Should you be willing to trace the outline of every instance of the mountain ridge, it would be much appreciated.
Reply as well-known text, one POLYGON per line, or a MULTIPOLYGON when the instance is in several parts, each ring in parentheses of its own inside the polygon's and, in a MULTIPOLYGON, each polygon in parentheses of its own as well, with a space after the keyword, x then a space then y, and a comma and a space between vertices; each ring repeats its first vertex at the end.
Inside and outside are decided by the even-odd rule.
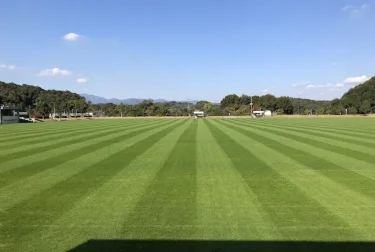
MULTIPOLYGON (((151 100, 154 102, 169 102, 169 100, 163 99, 154 99, 148 98, 150 99, 134 98, 128 98, 124 99, 110 98, 110 99, 99 96, 83 93, 79 95, 83 96, 86 100, 87 101, 89 101, 95 104, 104 103, 122 104, 120 103, 132 105, 138 104, 144 101, 145 100, 151 100)), ((188 102, 190 103, 194 104, 198 101, 194 100, 188 102)), ((189 101, 177 101, 180 102, 187 102, 189 101)))

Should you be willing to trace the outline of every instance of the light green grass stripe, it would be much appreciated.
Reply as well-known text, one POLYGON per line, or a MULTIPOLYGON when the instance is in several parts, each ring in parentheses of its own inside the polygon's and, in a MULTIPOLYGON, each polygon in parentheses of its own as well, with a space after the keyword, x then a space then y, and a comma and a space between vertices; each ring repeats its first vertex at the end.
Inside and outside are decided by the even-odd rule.
MULTIPOLYGON (((61 122, 64 127, 57 127, 57 125, 48 124, 48 128, 43 128, 36 131, 30 130, 10 132, 8 130, 4 130, 5 135, 1 138, 7 141, 15 141, 31 139, 39 137, 41 135, 46 135, 53 136, 53 134, 72 132, 79 130, 101 129, 99 128, 104 127, 116 126, 116 124, 103 124, 101 125, 93 123, 86 122, 86 123, 81 125, 77 125, 71 122, 61 122)), ((33 124, 24 124, 25 127, 29 127, 33 124)))
POLYGON ((19 146, 9 149, 8 146, 4 147, 4 151, 0 152, 0 163, 10 160, 27 156, 31 155, 56 148, 66 145, 71 145, 73 144, 91 140, 97 137, 101 137, 103 134, 107 134, 115 133, 121 130, 125 130, 134 127, 150 125, 154 123, 136 123, 138 124, 122 125, 118 125, 115 127, 104 127, 100 129, 91 130, 87 130, 84 132, 80 132, 59 134, 58 137, 50 137, 47 135, 42 135, 37 141, 33 142, 33 141, 22 144, 15 144, 19 146))
MULTIPOLYGON (((337 132, 330 132, 318 129, 297 127, 293 125, 286 126, 282 125, 272 125, 272 127, 276 127, 279 129, 284 129, 288 130, 292 129, 295 132, 299 132, 305 134, 323 137, 324 138, 328 138, 334 140, 342 141, 371 148, 375 148, 375 140, 365 136, 351 136, 348 134, 344 134, 337 132)), ((262 126, 271 127, 271 125, 265 124, 254 124, 252 125, 262 126)), ((245 123, 239 120, 236 122, 238 122, 245 123)))
MULTIPOLYGON (((371 133, 362 133, 357 131, 357 129, 344 130, 336 127, 322 127, 315 125, 301 125, 282 123, 284 122, 280 121, 276 124, 272 124, 273 126, 291 128, 301 129, 309 131, 312 131, 320 133, 324 133, 326 132, 335 134, 336 136, 343 137, 349 137, 349 139, 375 139, 375 135, 374 137, 371 133)), ((265 123, 265 121, 256 124, 265 125, 270 125, 269 123, 265 123)), ((243 120, 238 120, 241 121, 245 121, 243 120)))
POLYGON ((139 140, 149 136, 160 130, 165 129, 170 123, 160 127, 155 127, 140 134, 137 134, 129 138, 123 139, 123 140, 93 151, 87 151, 77 158, 69 160, 65 163, 58 164, 55 166, 25 178, 20 181, 14 183, 6 186, 4 188, 0 188, 0 212, 10 208, 24 200, 29 198, 74 175, 88 168, 97 163, 101 162, 107 158, 114 155, 123 149, 127 148, 139 140), (104 147, 106 151, 102 151, 104 147))
MULTIPOLYGON (((336 216, 348 223, 359 235, 356 239, 366 238, 367 241, 375 238, 375 236, 372 230, 375 224, 375 220, 372 216, 375 209, 375 202, 372 200, 354 191, 350 188, 346 187, 327 178, 310 167, 299 163, 288 156, 280 153, 271 148, 267 147, 269 145, 254 140, 247 135, 241 133, 229 125, 223 125, 227 133, 244 147, 251 151, 255 154, 280 174, 286 178, 303 191, 307 195, 323 206, 336 216), (357 216, 361 216, 360 220, 357 216)), ((355 237, 341 237, 341 239, 346 239, 350 240, 355 237)), ((275 204, 275 208, 282 209, 282 206, 275 204)))
POLYGON ((126 216, 123 228, 123 237, 142 239, 191 239, 196 238, 197 226, 196 175, 197 170, 196 163, 196 138, 198 121, 192 120, 189 126, 180 136, 174 148, 157 174, 132 211, 126 216))
POLYGON ((220 147, 208 128, 204 119, 198 123, 197 144, 197 160, 198 172, 197 176, 198 194, 198 220, 200 231, 200 239, 215 240, 237 239, 246 240, 264 240, 278 238, 282 238, 275 226, 264 213, 255 193, 254 194, 233 165, 231 161, 220 147))
POLYGON ((42 234, 44 226, 59 218, 92 192, 99 188, 108 181, 113 178, 132 161, 150 148, 167 134, 167 133, 186 122, 182 120, 157 131, 145 138, 141 139, 138 137, 137 141, 130 146, 121 149, 116 153, 97 163, 62 181, 43 191, 39 194, 19 203, 0 215, 0 220, 5 228, 4 238, 17 245, 32 233, 38 234, 42 234))
MULTIPOLYGON (((50 134, 61 132, 73 132, 77 130, 96 128, 99 129, 105 127, 109 127, 114 126, 131 124, 136 123, 150 121, 160 121, 156 119, 154 120, 145 119, 129 120, 114 119, 116 120, 100 120, 78 121, 50 122, 47 123, 21 124, 3 125, 6 126, 10 126, 13 128, 7 127, 2 131, 0 130, 4 138, 8 139, 16 140, 20 140, 25 139, 25 136, 32 137, 37 137, 41 134, 52 133, 50 134), (36 127, 38 125, 45 125, 46 127, 41 128, 37 130, 33 130, 33 127, 36 127), (17 126, 21 126, 26 130, 17 129, 17 126), (11 131, 11 129, 16 129, 18 130, 11 131)), ((161 120, 172 120, 174 119, 159 119, 161 120)))
MULTIPOLYGON (((134 160, 124 169, 113 178, 109 180, 99 188, 92 192, 80 201, 72 208, 60 218, 53 222, 44 226, 42 236, 31 235, 26 237, 24 244, 41 248, 39 251, 66 251, 90 239, 96 238, 107 239, 123 239, 122 232, 124 219, 132 210, 157 174, 157 172, 162 166, 173 149, 179 137, 189 124, 187 120, 184 124, 168 133, 152 147, 134 160), (69 228, 69 232, 65 231, 69 228)), ((21 245, 20 250, 24 249, 21 245)))
POLYGON ((43 152, 44 153, 38 153, 31 156, 20 158, 3 163, 0 168, 0 174, 11 170, 18 169, 23 167, 30 172, 33 169, 38 169, 41 167, 51 166, 66 162, 71 159, 79 157, 81 154, 85 154, 87 152, 95 150, 99 148, 104 148, 107 141, 109 145, 118 141, 124 140, 122 138, 127 137, 127 134, 137 132, 140 130, 147 130, 152 128, 158 125, 166 125, 170 123, 166 122, 160 124, 152 124, 140 127, 137 126, 126 128, 117 132, 99 137, 83 142, 70 145, 65 145, 58 148, 43 152))
POLYGON ((303 118, 289 120, 281 118, 274 120, 270 118, 265 118, 258 120, 260 122, 264 121, 264 122, 277 124, 280 123, 287 123, 291 125, 311 126, 315 126, 321 128, 348 130, 365 133, 371 133, 374 129, 375 118, 366 118, 361 120, 357 120, 360 118, 324 118, 326 119, 320 118, 309 118, 311 119, 303 118))
POLYGON ((257 156, 256 151, 252 148, 246 148, 240 143, 241 139, 234 139, 222 130, 223 126, 217 126, 218 121, 209 123, 210 129, 220 145, 234 164, 241 175, 248 185, 257 196, 262 208, 270 220, 274 223, 285 240, 322 240, 326 239, 327 235, 333 239, 338 239, 341 237, 350 237, 353 235, 346 223, 337 218, 326 209, 314 201, 299 188, 283 177, 270 166, 257 156), (280 208, 275 208, 276 204, 280 208), (287 206, 293 206, 292 208, 287 206))
POLYGON ((273 133, 283 135, 287 137, 293 137, 307 143, 307 142, 311 141, 312 145, 318 146, 322 148, 326 148, 328 150, 334 150, 345 155, 351 156, 354 158, 359 158, 366 161, 370 163, 375 163, 375 156, 373 156, 374 150, 372 150, 367 147, 345 141, 341 141, 319 136, 315 134, 301 133, 297 131, 292 128, 288 129, 283 129, 279 127, 274 127, 262 125, 263 126, 254 125, 250 125, 242 122, 236 121, 232 121, 237 125, 245 126, 247 127, 254 128, 273 133))
MULTIPOLYGON (((240 131, 255 140, 260 141, 266 144, 277 151, 289 156, 300 163, 310 167, 321 173, 331 179, 348 187, 373 199, 375 198, 371 188, 373 188, 375 172, 373 165, 367 164, 364 166, 357 167, 353 164, 360 165, 361 160, 356 164, 351 158, 340 155, 334 152, 330 152, 320 148, 314 147, 305 143, 296 141, 293 139, 293 135, 288 138, 273 133, 269 133, 263 129, 264 130, 258 130, 253 127, 236 126, 234 123, 228 123, 231 127, 235 127, 237 131, 240 131)), ((228 122, 219 122, 225 124, 228 122)))
POLYGON ((6 171, 1 173, 0 182, 0 188, 17 181, 25 178, 39 172, 49 169, 73 159, 77 158, 89 151, 91 152, 100 149, 105 149, 105 146, 111 145, 136 135, 146 132, 154 127, 160 127, 154 124, 152 128, 145 127, 147 128, 138 127, 136 131, 131 131, 114 138, 105 139, 101 142, 84 147, 77 150, 71 151, 59 156, 50 158, 45 160, 36 162, 31 164, 27 164, 16 169, 6 171), (69 159, 66 158, 68 155, 69 159))
POLYGON ((105 125, 90 127, 92 126, 88 125, 84 128, 77 128, 73 127, 66 131, 55 131, 50 133, 48 132, 42 132, 36 136, 31 137, 28 135, 23 136, 20 140, 4 140, 4 142, 0 143, 0 147, 2 147, 7 150, 18 148, 21 146, 26 146, 32 144, 34 145, 47 142, 52 142, 61 140, 62 137, 78 137, 87 133, 99 132, 104 129, 107 129, 123 127, 127 127, 133 125, 140 124, 142 123, 128 123, 124 124, 110 125, 105 125))

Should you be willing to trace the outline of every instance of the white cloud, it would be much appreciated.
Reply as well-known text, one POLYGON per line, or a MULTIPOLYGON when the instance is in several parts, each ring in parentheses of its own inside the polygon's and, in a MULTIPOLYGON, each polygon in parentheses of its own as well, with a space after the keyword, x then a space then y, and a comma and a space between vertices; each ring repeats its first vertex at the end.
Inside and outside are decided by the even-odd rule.
POLYGON ((335 83, 337 84, 328 83, 330 84, 326 84, 325 87, 338 88, 344 87, 345 85, 341 83, 335 83))
POLYGON ((311 82, 306 81, 306 82, 293 83, 295 84, 291 85, 294 87, 298 87, 305 86, 311 82))
POLYGON ((10 70, 14 70, 16 67, 13 65, 8 65, 2 64, 1 63, 0 68, 10 70))
POLYGON ((72 72, 67 70, 63 70, 58 68, 53 68, 49 69, 46 69, 42 71, 41 71, 39 75, 42 76, 67 76, 72 74, 72 72))
POLYGON ((305 89, 314 89, 318 87, 315 85, 310 84, 306 86, 305 89))
POLYGON ((305 89, 311 90, 312 89, 326 89, 324 88, 332 89, 341 88, 345 86, 344 84, 340 83, 332 84, 334 83, 327 83, 329 84, 319 85, 310 84, 306 86, 305 85, 305 89))
POLYGON ((355 6, 347 5, 342 8, 343 11, 348 13, 352 16, 354 17, 357 16, 368 9, 371 6, 369 5, 365 3, 366 4, 358 5, 360 6, 355 6))
POLYGON ((74 33, 69 33, 63 36, 64 41, 65 40, 70 41, 75 41, 81 37, 81 35, 74 33))
POLYGON ((362 83, 370 79, 371 78, 366 77, 368 76, 362 75, 364 76, 353 77, 349 77, 344 80, 344 83, 352 84, 353 83, 362 83))
POLYGON ((269 90, 267 89, 263 89, 265 90, 262 90, 263 95, 264 94, 269 92, 269 90))
POLYGON ((75 81, 78 83, 87 83, 88 81, 88 79, 84 78, 79 78, 75 81))

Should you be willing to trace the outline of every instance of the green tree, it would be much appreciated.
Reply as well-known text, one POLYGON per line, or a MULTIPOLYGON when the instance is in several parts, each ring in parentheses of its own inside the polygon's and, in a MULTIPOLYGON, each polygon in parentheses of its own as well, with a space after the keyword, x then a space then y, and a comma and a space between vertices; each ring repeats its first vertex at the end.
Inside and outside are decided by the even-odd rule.
POLYGON ((364 100, 361 104, 359 110, 360 113, 362 114, 366 114, 371 113, 371 104, 369 100, 364 100))
POLYGON ((281 97, 277 99, 277 103, 276 105, 277 109, 282 109, 285 114, 293 114, 293 106, 290 98, 288 97, 281 97))
POLYGON ((208 102, 204 104, 203 108, 204 112, 209 113, 210 113, 213 107, 214 106, 210 103, 208 102))
POLYGON ((223 98, 220 103, 222 108, 233 107, 239 107, 240 102, 240 98, 235 94, 230 94, 232 95, 228 95, 223 98))

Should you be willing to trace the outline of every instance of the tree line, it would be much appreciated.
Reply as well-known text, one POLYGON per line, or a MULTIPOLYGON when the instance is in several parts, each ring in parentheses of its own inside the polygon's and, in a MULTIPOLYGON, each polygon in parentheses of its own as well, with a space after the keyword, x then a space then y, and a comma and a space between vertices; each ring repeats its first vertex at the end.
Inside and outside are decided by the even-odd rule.
POLYGON ((45 90, 39 87, 30 85, 0 82, 0 104, 10 105, 29 112, 32 117, 45 117, 53 113, 60 114, 65 113, 70 114, 91 112, 96 116, 119 116, 124 117, 128 116, 132 117, 141 116, 185 116, 192 115, 194 110, 203 110, 209 116, 246 115, 250 115, 251 101, 253 110, 270 110, 279 114, 352 114, 362 114, 375 113, 375 77, 362 84, 351 89, 340 99, 335 99, 331 101, 319 101, 306 99, 287 97, 276 97, 269 94, 261 96, 255 96, 230 94, 224 97, 219 104, 212 103, 207 101, 200 101, 195 104, 174 101, 166 102, 154 102, 151 100, 146 100, 136 105, 107 103, 99 104, 94 104, 78 94, 69 91, 49 90, 45 90))

